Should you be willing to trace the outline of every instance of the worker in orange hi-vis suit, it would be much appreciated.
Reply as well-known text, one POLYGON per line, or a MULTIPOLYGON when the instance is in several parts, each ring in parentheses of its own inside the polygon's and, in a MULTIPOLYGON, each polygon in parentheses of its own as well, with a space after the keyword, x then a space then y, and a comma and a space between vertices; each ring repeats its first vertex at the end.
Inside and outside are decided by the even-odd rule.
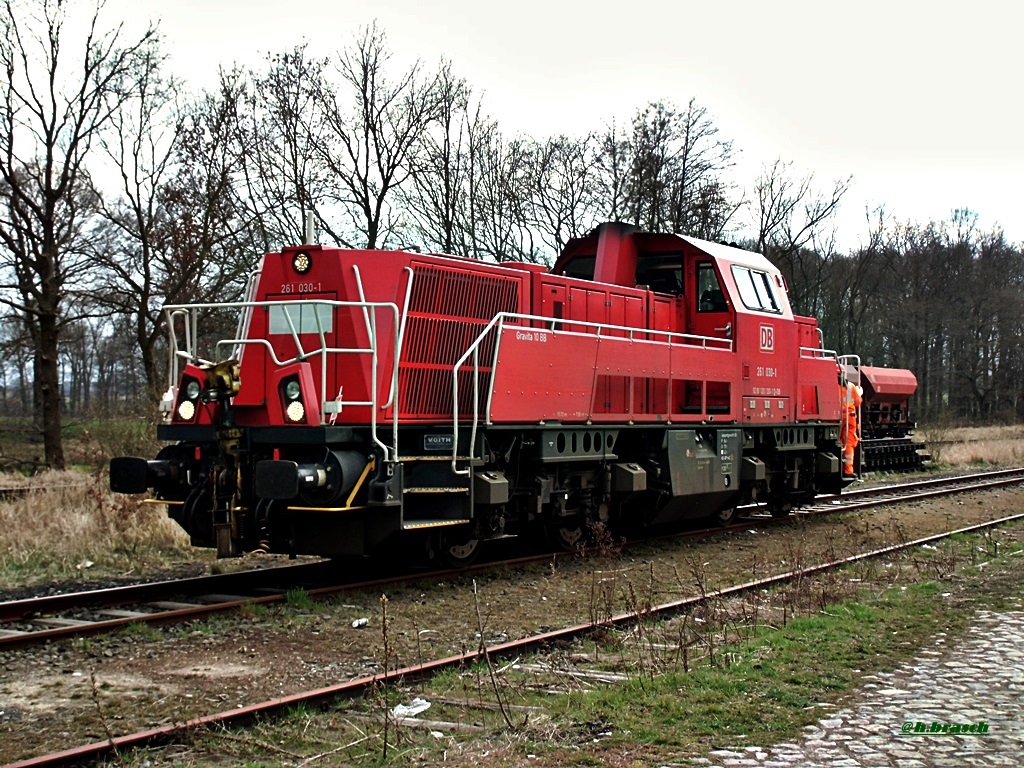
POLYGON ((843 474, 849 476, 855 475, 855 467, 854 458, 856 448, 859 442, 858 415, 862 399, 860 387, 848 382, 840 385, 841 409, 842 413, 841 440, 843 448, 843 474))

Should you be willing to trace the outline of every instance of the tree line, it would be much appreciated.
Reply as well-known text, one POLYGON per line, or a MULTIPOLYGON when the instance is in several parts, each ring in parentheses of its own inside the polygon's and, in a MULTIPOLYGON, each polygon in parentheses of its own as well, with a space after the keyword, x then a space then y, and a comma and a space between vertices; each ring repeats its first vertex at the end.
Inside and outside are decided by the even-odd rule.
POLYGON ((302 241, 304 218, 312 216, 322 244, 347 247, 410 248, 502 261, 550 262, 567 241, 610 219, 719 241, 743 219, 753 222, 739 244, 764 252, 785 271, 795 311, 820 317, 828 347, 859 351, 868 363, 912 367, 922 384, 918 407, 929 416, 949 412, 975 417, 1015 416, 1020 410, 1021 252, 996 231, 980 232, 976 215, 962 211, 939 223, 900 224, 876 210, 868 245, 848 254, 837 250, 834 214, 850 185, 848 178, 822 188, 781 159, 765 164, 747 193, 732 180, 737 150, 703 104, 658 101, 582 136, 510 136, 485 109, 482 97, 448 62, 395 64, 384 31, 375 25, 359 30, 338 53, 318 58, 304 45, 267 56, 260 68, 221 70, 216 88, 196 94, 169 72, 165 43, 155 26, 134 35, 105 18, 102 2, 90 9, 68 0, 9 0, 3 9, 0 59, 5 73, 0 134, 0 354, 0 414, 31 414, 44 439, 47 465, 62 466, 61 428, 63 415, 138 412, 166 386, 163 303, 235 301, 262 253, 302 241))

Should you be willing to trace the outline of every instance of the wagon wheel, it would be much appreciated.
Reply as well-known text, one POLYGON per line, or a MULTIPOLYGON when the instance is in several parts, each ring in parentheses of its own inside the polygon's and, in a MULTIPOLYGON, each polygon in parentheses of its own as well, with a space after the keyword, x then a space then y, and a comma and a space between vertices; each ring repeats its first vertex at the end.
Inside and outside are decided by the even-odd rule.
POLYGON ((481 541, 478 537, 475 526, 458 526, 438 530, 428 537, 428 557, 433 561, 439 562, 454 568, 465 568, 472 564, 478 557, 482 548, 481 541))
POLYGON ((738 517, 737 509, 735 505, 729 505, 719 510, 710 516, 710 520, 722 527, 727 527, 734 524, 738 517))

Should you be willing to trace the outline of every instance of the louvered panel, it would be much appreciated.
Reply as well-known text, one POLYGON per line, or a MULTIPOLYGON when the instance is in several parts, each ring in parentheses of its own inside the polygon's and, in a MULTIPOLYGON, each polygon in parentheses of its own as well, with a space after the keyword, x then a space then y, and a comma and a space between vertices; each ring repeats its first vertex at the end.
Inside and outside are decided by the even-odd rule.
MULTIPOLYGON (((451 403, 452 387, 451 369, 427 368, 409 366, 402 369, 400 376, 400 385, 402 396, 400 402, 400 416, 404 418, 432 418, 451 419, 453 411, 451 403)), ((471 372, 463 369, 459 375, 459 414, 467 417, 472 415, 473 379, 471 372)), ((490 389, 491 373, 481 371, 478 410, 481 415, 485 412, 487 396, 490 389)))
MULTIPOLYGON (((520 281, 508 277, 482 274, 446 267, 418 264, 414 268, 413 289, 411 293, 399 373, 400 394, 399 415, 403 418, 451 418, 452 369, 491 320, 500 312, 516 312, 518 307, 520 281)), ((483 414, 491 379, 489 364, 493 358, 496 337, 491 333, 480 346, 480 395, 479 412, 483 414)), ((472 371, 464 370, 459 373, 459 414, 464 417, 472 414, 472 371)))

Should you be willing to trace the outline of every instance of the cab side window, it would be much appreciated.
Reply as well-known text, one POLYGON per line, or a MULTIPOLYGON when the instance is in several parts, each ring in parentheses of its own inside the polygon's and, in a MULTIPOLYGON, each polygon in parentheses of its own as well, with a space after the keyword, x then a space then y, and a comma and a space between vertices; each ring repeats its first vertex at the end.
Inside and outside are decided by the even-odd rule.
POLYGON ((682 254, 656 255, 648 255, 642 254, 638 259, 636 278, 636 285, 644 286, 655 292, 678 295, 683 292, 682 254))
POLYGON ((720 312, 728 310, 728 306, 717 275, 711 262, 703 262, 698 264, 697 280, 698 312, 720 312))
POLYGON ((763 271, 735 265, 732 268, 734 277, 742 302, 748 309, 777 314, 781 313, 781 305, 775 290, 771 276, 763 271))

